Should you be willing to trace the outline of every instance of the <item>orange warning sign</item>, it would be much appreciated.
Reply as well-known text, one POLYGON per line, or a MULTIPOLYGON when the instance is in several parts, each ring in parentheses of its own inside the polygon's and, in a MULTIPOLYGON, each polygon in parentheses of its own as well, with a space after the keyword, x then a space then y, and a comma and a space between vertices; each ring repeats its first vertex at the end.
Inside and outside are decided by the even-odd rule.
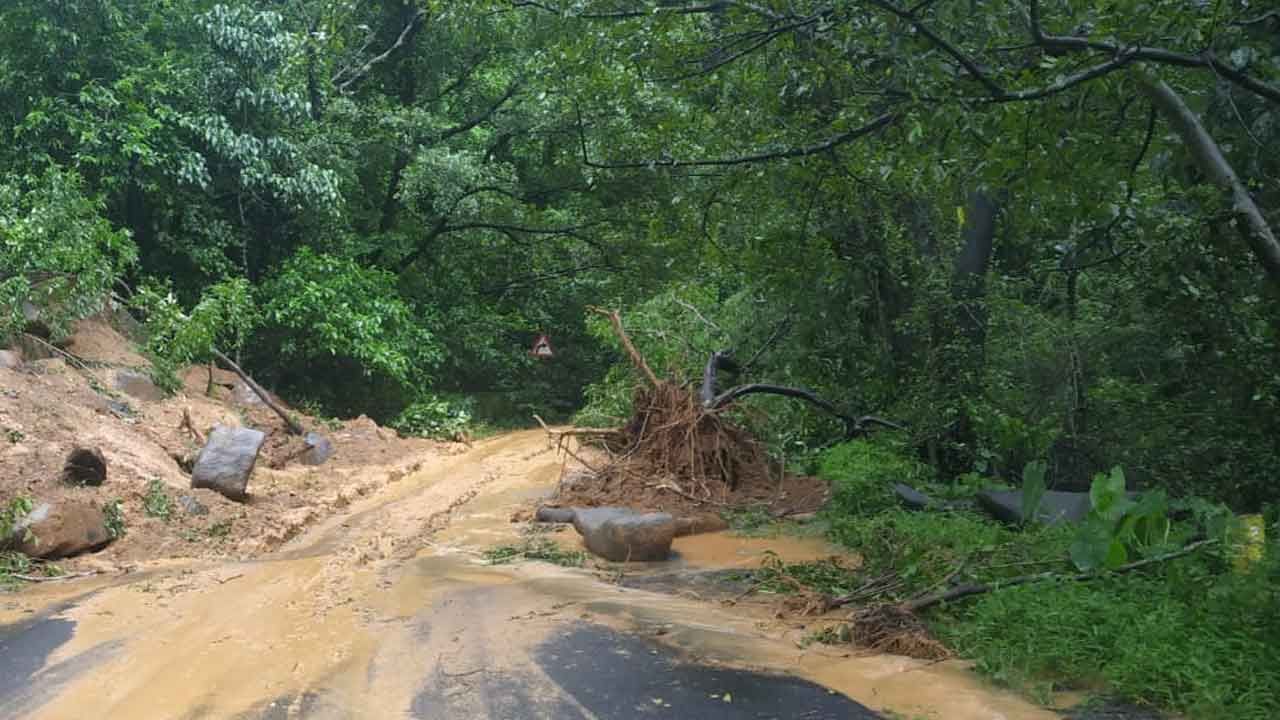
POLYGON ((545 358, 550 358, 554 356, 554 352, 551 345, 549 337, 545 334, 538 336, 531 349, 530 354, 536 357, 545 358))

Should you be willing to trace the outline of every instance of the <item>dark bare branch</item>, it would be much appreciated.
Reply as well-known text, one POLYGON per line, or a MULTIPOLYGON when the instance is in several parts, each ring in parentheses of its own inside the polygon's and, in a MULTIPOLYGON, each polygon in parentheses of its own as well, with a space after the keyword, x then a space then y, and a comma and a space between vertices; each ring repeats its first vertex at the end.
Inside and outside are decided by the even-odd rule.
POLYGON ((1059 53, 1093 51, 1116 57, 1124 53, 1132 53, 1131 59, 1159 64, 1191 68, 1209 69, 1252 93, 1276 103, 1280 103, 1280 89, 1221 62, 1210 50, 1200 54, 1185 53, 1166 49, 1119 45, 1115 43, 1095 41, 1087 37, 1051 35, 1044 32, 1041 22, 1039 0, 1029 0, 1030 28, 1033 40, 1048 51, 1059 53))
POLYGON ((704 405, 709 410, 720 409, 743 397, 754 394, 771 394, 803 400, 822 409, 845 423, 848 437, 855 437, 866 433, 868 425, 878 425, 889 428, 901 430, 906 429, 899 424, 874 416, 853 417, 841 411, 833 404, 807 389, 761 383, 752 383, 730 389, 712 399, 711 403, 704 405))
POLYGON ((1111 570, 1092 571, 1073 575, 1064 575, 1051 571, 1021 576, 988 584, 980 583, 970 583, 959 585, 944 591, 917 597, 904 603, 904 608, 914 612, 939 604, 1011 587, 1032 583, 1056 580, 1063 580, 1080 582, 1093 580, 1112 575, 1125 573, 1192 554, 1203 547, 1215 544, 1217 540, 1201 540, 1190 544, 1178 550, 1126 564, 1111 570))
POLYGON ((698 160, 657 159, 645 161, 611 162, 600 162, 591 160, 587 153, 585 133, 580 124, 582 159, 586 166, 602 169, 673 168, 727 166, 750 164, 784 159, 805 157, 818 154, 873 133, 897 121, 899 117, 897 113, 885 113, 864 125, 815 144, 775 151, 767 151, 732 157, 698 160))

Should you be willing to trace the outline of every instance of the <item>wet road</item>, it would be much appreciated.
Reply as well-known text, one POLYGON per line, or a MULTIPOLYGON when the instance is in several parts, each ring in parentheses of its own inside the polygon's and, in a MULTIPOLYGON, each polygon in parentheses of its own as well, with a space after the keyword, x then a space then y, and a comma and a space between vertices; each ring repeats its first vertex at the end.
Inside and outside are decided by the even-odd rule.
MULTIPOLYGON (((353 505, 345 515, 325 521, 272 556, 250 562, 174 562, 149 564, 134 574, 36 587, 0 599, 0 719, 165 718, 296 718, 565 719, 732 718, 859 719, 880 717, 876 712, 954 720, 1047 720, 1056 716, 985 686, 962 667, 798 644, 796 633, 761 613, 711 602, 677 580, 661 590, 623 579, 624 571, 567 569, 537 562, 492 567, 479 559, 480 550, 518 537, 511 511, 554 487, 561 466, 540 433, 518 433, 483 443, 464 455, 442 457, 421 472, 353 505)), ((706 538, 677 540, 686 558, 698 558, 712 566, 746 566, 772 541, 706 538)), ((820 556, 826 547, 780 538, 775 548, 795 557, 820 556)), ((657 568, 669 575, 678 562, 657 568)))

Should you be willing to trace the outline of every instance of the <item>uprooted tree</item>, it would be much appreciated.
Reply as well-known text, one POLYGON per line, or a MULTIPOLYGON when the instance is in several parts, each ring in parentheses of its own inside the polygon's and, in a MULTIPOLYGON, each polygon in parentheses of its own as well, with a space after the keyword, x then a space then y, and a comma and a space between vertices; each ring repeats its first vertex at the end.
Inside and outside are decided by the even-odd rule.
POLYGON ((600 446, 607 456, 603 464, 596 466, 582 457, 577 458, 595 474, 590 488, 575 488, 572 492, 600 502, 627 502, 659 506, 690 503, 726 508, 765 504, 776 517, 815 510, 826 498, 821 487, 800 488, 793 494, 787 493, 785 468, 771 458, 763 444, 728 414, 738 400, 749 395, 768 394, 804 400, 844 421, 849 437, 865 434, 874 426, 899 427, 895 423, 871 416, 855 417, 807 389, 762 383, 742 384, 717 393, 719 370, 736 368, 729 353, 717 351, 708 360, 700 388, 659 377, 632 342, 617 311, 593 309, 607 318, 641 380, 634 391, 632 417, 621 427, 602 430, 574 430, 558 434, 561 449, 571 436, 600 446))

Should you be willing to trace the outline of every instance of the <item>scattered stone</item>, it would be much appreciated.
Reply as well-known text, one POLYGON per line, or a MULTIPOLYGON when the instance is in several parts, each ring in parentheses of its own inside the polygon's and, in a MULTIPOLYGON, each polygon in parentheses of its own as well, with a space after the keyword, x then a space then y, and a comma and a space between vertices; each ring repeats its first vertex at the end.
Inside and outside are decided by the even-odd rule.
POLYGON ((17 550, 31 557, 51 560, 65 558, 100 549, 111 543, 114 539, 107 528, 105 517, 101 509, 82 503, 65 502, 55 506, 48 503, 42 503, 26 516, 15 523, 11 543, 17 550))
POLYGON ((113 386, 115 390, 122 392, 138 400, 146 402, 158 402, 164 399, 165 395, 156 385, 148 374, 134 370, 126 369, 116 371, 113 381, 113 386))
POLYGON ((105 482, 107 475, 106 458, 98 447, 79 447, 70 452, 65 461, 62 476, 63 482, 74 485, 85 486, 101 486, 105 482))
MULTIPOLYGON (((1078 492, 1046 491, 1035 517, 1038 521, 1050 525, 1065 523, 1078 523, 1086 517, 1091 507, 1088 493, 1078 492)), ((1018 491, 1006 491, 986 490, 978 492, 976 497, 979 507, 997 519, 1011 523, 1019 524, 1025 521, 1022 511, 1022 493, 1018 491)))
POLYGON ((19 369, 22 365, 22 356, 18 351, 10 350, 0 350, 0 369, 19 369))
POLYGON ((933 500, 927 495, 918 491, 911 487, 901 483, 895 483, 893 486, 894 493, 904 505, 910 509, 917 510, 924 510, 933 504, 933 500))
POLYGON ((535 520, 539 522, 554 523, 570 523, 574 522, 575 512, 574 508, 567 508, 542 506, 538 508, 535 514, 535 520))
POLYGON ((208 507, 202 503, 199 499, 192 495, 183 495, 178 498, 178 503, 186 514, 194 516, 203 516, 209 513, 208 507))
POLYGON ((334 450, 330 440, 317 432, 312 431, 305 434, 304 438, 306 448, 301 457, 301 461, 304 465, 313 466, 318 466, 323 464, 334 455, 334 450))
POLYGON ((219 425, 211 432, 206 444, 197 457, 192 472, 192 488, 210 488, 233 500, 242 501, 247 500, 247 486, 266 436, 261 431, 245 428, 231 428, 219 425))
POLYGON ((127 403, 115 400, 108 400, 106 404, 107 410, 114 415, 123 419, 133 418, 136 414, 133 408, 127 403))
POLYGON ((666 513, 637 514, 632 510, 624 508, 579 508, 574 511, 574 527, 581 534, 587 548, 595 554, 613 562, 665 560, 669 556, 672 542, 676 533, 676 522, 674 517, 666 513))

